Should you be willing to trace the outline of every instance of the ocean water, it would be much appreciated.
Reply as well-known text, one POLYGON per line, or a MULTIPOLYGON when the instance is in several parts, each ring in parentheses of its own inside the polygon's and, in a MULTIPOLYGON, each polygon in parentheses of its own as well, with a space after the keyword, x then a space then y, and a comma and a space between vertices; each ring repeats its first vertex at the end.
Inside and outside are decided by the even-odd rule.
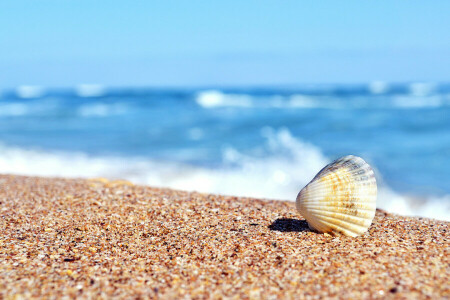
POLYGON ((327 163, 341 156, 351 154, 361 156, 374 167, 379 185, 378 207, 400 214, 421 216, 450 220, 450 84, 432 84, 426 83, 393 84, 374 82, 369 84, 351 85, 312 85, 272 88, 241 88, 155 89, 137 88, 121 89, 92 85, 81 85, 73 88, 59 89, 25 86, 0 91, 0 173, 49 176, 122 178, 141 184, 232 195, 259 197, 294 201, 299 190, 327 163))

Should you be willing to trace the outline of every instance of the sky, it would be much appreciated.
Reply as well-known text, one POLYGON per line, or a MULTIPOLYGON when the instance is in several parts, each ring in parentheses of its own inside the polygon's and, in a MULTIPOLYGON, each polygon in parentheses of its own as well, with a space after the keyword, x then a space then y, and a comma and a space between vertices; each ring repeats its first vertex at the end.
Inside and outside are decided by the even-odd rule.
POLYGON ((450 81, 450 1, 288 1, 243 0, 211 1, 190 1, 40 0, 0 1, 0 87, 11 88, 21 85, 40 85, 50 87, 65 87, 80 84, 104 84, 110 86, 216 86, 289 85, 315 83, 361 83, 374 81, 407 82, 414 81, 443 82, 450 81))

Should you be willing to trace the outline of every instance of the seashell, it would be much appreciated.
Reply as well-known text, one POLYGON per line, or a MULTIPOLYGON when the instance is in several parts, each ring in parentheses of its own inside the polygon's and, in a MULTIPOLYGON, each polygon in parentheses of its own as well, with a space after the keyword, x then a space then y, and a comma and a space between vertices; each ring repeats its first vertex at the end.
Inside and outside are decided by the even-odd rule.
POLYGON ((367 231, 375 215, 377 194, 377 185, 373 170, 361 157, 350 155, 338 159, 324 167, 299 193, 296 200, 296 205, 297 209, 306 220, 310 228, 317 231, 327 233, 341 233, 345 235, 354 237, 362 234, 367 231))

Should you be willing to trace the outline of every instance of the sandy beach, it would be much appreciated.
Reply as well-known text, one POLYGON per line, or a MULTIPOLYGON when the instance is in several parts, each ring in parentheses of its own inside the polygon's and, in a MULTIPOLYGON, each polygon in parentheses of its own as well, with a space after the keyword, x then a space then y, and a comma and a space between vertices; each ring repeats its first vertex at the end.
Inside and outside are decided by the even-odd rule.
POLYGON ((373 298, 436 299, 450 297, 450 251, 448 222, 419 218, 403 217, 379 210, 371 227, 365 235, 355 238, 311 232, 303 218, 297 213, 293 202, 287 202, 214 195, 138 186, 124 181, 56 179, 2 175, 0 179, 0 299, 81 297, 86 298, 207 298, 264 299, 373 298))

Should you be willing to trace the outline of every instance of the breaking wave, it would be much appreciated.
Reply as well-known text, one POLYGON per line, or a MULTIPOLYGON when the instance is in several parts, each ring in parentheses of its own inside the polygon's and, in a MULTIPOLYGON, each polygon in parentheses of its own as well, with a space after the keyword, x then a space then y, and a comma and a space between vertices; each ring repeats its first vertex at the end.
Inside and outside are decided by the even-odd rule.
MULTIPOLYGON (((25 175, 75 177, 89 178, 96 177, 104 177, 112 179, 126 179, 138 184, 210 193, 284 200, 294 200, 300 188, 307 184, 320 169, 332 160, 322 154, 321 150, 315 146, 294 138, 288 130, 284 129, 276 131, 271 128, 263 128, 262 133, 266 140, 266 147, 271 155, 267 157, 258 157, 244 154, 231 147, 223 149, 222 162, 219 167, 203 167, 185 163, 163 162, 154 159, 141 157, 97 156, 91 156, 84 153, 51 151, 35 149, 26 149, 0 144, 0 173, 25 175)), ((397 214, 428 217, 444 220, 450 220, 450 195, 439 197, 417 198, 396 193, 384 183, 377 171, 379 187, 378 207, 397 214)))
POLYGON ((433 108, 446 107, 450 106, 450 95, 446 94, 428 94, 424 87, 415 87, 409 94, 393 95, 389 97, 383 97, 383 88, 375 85, 373 94, 380 94, 376 100, 372 98, 361 95, 356 95, 352 97, 346 97, 345 100, 337 95, 310 95, 297 93, 288 95, 265 95, 251 96, 247 94, 231 93, 227 93, 216 90, 208 90, 199 92, 196 96, 195 101, 199 106, 205 109, 230 108, 245 108, 268 109, 272 108, 287 109, 329 109, 333 110, 340 109, 366 109, 370 108, 385 109, 404 109, 433 108))

